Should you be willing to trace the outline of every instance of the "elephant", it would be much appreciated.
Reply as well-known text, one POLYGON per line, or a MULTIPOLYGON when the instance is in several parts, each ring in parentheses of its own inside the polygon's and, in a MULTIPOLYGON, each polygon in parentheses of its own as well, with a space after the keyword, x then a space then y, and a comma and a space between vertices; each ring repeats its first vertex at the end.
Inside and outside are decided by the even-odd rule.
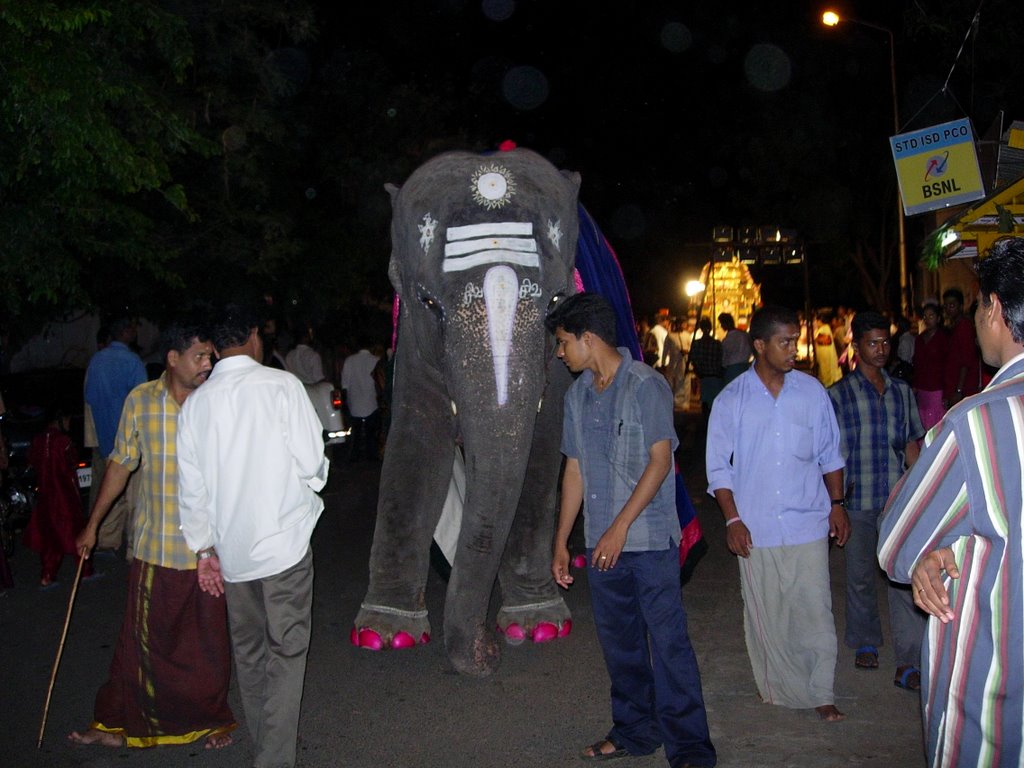
POLYGON ((496 627, 510 644, 564 637, 571 629, 571 615, 550 575, 551 544, 556 517, 563 397, 572 377, 555 357, 554 341, 543 325, 546 314, 558 299, 575 293, 574 264, 578 231, 579 174, 560 171, 535 151, 517 148, 489 155, 460 151, 443 153, 420 166, 400 188, 387 184, 393 208, 389 273, 399 306, 391 423, 383 462, 367 593, 352 628, 352 643, 373 649, 409 647, 429 641, 431 628, 424 597, 430 562, 431 540, 448 492, 455 452, 460 444, 465 466, 465 500, 444 604, 443 631, 446 654, 456 671, 473 676, 488 676, 498 668, 501 653, 498 638, 486 621, 490 597, 497 578, 502 600, 496 627))

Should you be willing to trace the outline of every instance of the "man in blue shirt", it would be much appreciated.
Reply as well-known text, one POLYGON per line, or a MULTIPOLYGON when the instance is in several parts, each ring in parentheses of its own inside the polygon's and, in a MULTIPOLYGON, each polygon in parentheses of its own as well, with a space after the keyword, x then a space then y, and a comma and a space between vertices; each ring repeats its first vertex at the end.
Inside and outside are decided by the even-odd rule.
MULTIPOLYGON (((882 637, 876 590, 879 568, 876 556, 879 515, 904 469, 914 464, 920 452, 917 441, 924 433, 913 393, 907 383, 890 377, 885 369, 890 350, 890 321, 875 311, 858 312, 852 323, 852 343, 859 363, 854 371, 827 390, 834 406, 841 434, 841 451, 846 464, 845 475, 846 503, 853 533, 846 549, 846 644, 856 650, 855 666, 869 670, 878 667, 878 650, 882 637)), ((894 684, 911 691, 920 689, 919 661, 926 616, 914 606, 913 593, 908 586, 890 583, 887 591, 897 668, 894 684)))
MULTIPOLYGON (((107 459, 113 450, 116 433, 125 400, 133 388, 147 380, 145 367, 141 359, 130 347, 137 337, 137 326, 134 320, 126 317, 115 320, 110 327, 112 342, 92 356, 86 373, 84 398, 90 409, 94 424, 98 446, 94 453, 91 507, 101 483, 107 459)), ((128 502, 122 497, 108 513, 97 535, 97 550, 116 550, 122 544, 128 513, 128 502)))
POLYGON ((837 650, 828 567, 828 537, 843 547, 851 531, 842 493, 843 460, 839 451, 839 432, 831 402, 821 384, 812 376, 794 370, 799 334, 798 318, 791 310, 767 306, 754 314, 749 328, 755 354, 755 364, 731 382, 716 399, 710 417, 706 453, 709 493, 717 499, 725 518, 728 548, 739 557, 746 643, 759 693, 764 702, 795 708, 814 708, 823 721, 839 721, 845 716, 834 706, 834 679, 837 650))
POLYGON ((590 565, 589 578, 595 624, 611 682, 613 727, 608 734, 580 754, 587 761, 651 754, 663 744, 670 767, 715 766, 717 758, 709 734, 696 658, 689 639, 679 583, 679 523, 675 507, 673 452, 678 443, 673 424, 673 397, 665 379, 646 364, 633 360, 626 347, 616 348, 615 312, 602 296, 584 293, 566 299, 551 312, 546 322, 557 338, 557 355, 573 373, 581 373, 566 395, 561 452, 566 456, 559 521, 553 549, 552 576, 563 589, 572 584, 567 541, 586 498, 585 535, 590 565))

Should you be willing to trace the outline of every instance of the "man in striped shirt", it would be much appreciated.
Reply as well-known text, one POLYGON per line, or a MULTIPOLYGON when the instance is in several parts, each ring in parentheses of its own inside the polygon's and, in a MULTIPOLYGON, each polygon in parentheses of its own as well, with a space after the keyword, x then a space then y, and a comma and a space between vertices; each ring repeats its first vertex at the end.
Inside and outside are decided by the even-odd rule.
POLYGON ((923 650, 922 702, 929 764, 933 766, 1021 766, 1024 723, 1024 529, 1021 512, 1024 505, 1024 266, 1024 238, 1006 238, 999 241, 978 265, 980 296, 975 323, 984 360, 1000 369, 985 390, 958 403, 926 437, 921 457, 894 492, 883 515, 879 547, 879 562, 894 580, 912 583, 916 603, 931 615, 923 650))

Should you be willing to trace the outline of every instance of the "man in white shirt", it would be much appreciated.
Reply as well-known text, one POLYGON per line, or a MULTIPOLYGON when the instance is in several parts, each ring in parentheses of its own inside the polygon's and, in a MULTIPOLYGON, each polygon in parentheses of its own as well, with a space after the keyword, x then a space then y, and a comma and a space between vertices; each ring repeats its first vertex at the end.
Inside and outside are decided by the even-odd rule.
POLYGON ((377 387, 373 374, 375 368, 380 358, 368 350, 368 345, 361 338, 359 351, 345 359, 342 372, 341 385, 352 422, 352 447, 350 459, 356 461, 362 458, 373 460, 379 458, 379 433, 380 419, 377 387))
POLYGON ((295 765, 297 732, 311 624, 313 567, 310 538, 324 505, 316 493, 324 487, 328 472, 320 422, 300 381, 292 374, 261 365, 263 349, 254 312, 232 306, 213 330, 213 340, 219 360, 205 385, 185 402, 178 423, 179 502, 183 534, 191 549, 197 552, 199 588, 213 595, 225 594, 241 699, 256 749, 254 765, 259 768, 295 765))

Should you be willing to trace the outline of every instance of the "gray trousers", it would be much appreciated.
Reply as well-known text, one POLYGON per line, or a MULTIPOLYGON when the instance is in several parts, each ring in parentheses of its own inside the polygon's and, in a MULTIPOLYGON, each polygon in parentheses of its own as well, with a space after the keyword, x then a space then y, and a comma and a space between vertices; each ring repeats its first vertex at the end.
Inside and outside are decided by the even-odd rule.
MULTIPOLYGON (((877 586, 880 567, 876 555, 878 537, 877 524, 880 512, 853 511, 849 513, 853 532, 845 546, 846 570, 846 622, 844 641, 848 647, 857 648, 867 645, 880 646, 883 642, 878 605, 877 586)), ((922 641, 926 626, 926 615, 914 605, 911 586, 888 581, 887 594, 896 665, 920 665, 922 641)))
POLYGON ((290 768, 295 765, 298 725, 311 627, 311 612, 314 569, 311 548, 297 564, 277 575, 248 582, 225 583, 228 614, 240 693, 247 725, 255 744, 254 768, 290 768))

